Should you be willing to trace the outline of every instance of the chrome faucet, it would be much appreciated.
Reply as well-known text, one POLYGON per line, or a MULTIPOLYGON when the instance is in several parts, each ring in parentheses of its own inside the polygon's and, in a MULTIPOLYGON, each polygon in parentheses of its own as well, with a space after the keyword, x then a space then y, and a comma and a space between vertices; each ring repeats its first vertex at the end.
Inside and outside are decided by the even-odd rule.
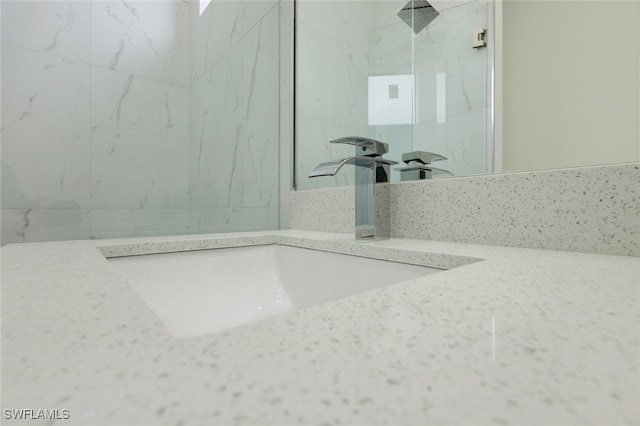
POLYGON ((403 153, 402 160, 408 165, 404 167, 395 169, 395 170, 400 171, 401 181, 406 181, 430 179, 434 173, 441 174, 448 174, 454 177, 454 174, 447 170, 434 167, 430 164, 436 161, 447 160, 447 157, 434 153, 422 151, 415 151, 411 152, 403 153))
POLYGON ((388 152, 388 144, 364 137, 346 137, 330 141, 332 143, 350 144, 355 146, 355 155, 344 159, 319 164, 310 174, 310 178, 322 176, 334 176, 346 164, 352 164, 356 166, 355 177, 355 233, 356 239, 379 239, 390 238, 390 193, 388 185, 376 193, 376 183, 389 183, 390 165, 398 163, 394 161, 385 159, 381 156, 388 152))

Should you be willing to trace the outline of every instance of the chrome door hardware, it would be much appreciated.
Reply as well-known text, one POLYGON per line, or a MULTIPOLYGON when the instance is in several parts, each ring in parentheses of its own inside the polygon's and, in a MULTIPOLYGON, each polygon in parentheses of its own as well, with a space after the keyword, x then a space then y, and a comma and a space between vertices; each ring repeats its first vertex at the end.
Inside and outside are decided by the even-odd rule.
POLYGON ((472 47, 477 48, 486 47, 487 44, 486 39, 486 28, 479 28, 473 31, 473 33, 472 47))

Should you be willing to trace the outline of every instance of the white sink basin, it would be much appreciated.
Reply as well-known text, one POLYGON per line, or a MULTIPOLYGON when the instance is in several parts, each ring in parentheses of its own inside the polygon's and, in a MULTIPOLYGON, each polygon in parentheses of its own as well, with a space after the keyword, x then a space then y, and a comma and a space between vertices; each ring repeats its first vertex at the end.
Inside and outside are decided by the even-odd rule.
POLYGON ((112 258, 108 259, 127 279, 131 285, 174 335, 182 338, 207 334, 263 319, 270 316, 424 276, 442 270, 425 267, 279 245, 266 245, 112 258))

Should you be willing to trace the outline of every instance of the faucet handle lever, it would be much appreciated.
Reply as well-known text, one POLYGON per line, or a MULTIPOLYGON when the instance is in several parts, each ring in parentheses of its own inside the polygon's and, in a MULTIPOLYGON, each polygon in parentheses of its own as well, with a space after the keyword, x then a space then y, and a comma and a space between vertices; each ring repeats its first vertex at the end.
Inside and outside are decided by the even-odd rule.
POLYGON ((380 156, 388 152, 388 144, 383 142, 368 138, 356 136, 350 136, 329 141, 332 143, 336 143, 354 145, 356 148, 356 156, 380 156))
POLYGON ((439 154, 429 152, 421 151, 414 151, 412 152, 402 153, 402 161, 408 164, 412 162, 417 162, 421 164, 429 164, 435 161, 446 160, 448 159, 446 157, 439 154))

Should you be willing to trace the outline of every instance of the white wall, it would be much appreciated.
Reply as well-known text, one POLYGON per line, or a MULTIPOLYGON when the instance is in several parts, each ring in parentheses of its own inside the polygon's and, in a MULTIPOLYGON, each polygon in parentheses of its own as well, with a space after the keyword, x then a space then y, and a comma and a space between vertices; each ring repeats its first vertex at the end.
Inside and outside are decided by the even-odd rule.
POLYGON ((640 160, 640 83, 640 3, 635 1, 510 1, 503 1, 504 61, 503 69, 504 171, 533 170, 636 161, 640 160))

